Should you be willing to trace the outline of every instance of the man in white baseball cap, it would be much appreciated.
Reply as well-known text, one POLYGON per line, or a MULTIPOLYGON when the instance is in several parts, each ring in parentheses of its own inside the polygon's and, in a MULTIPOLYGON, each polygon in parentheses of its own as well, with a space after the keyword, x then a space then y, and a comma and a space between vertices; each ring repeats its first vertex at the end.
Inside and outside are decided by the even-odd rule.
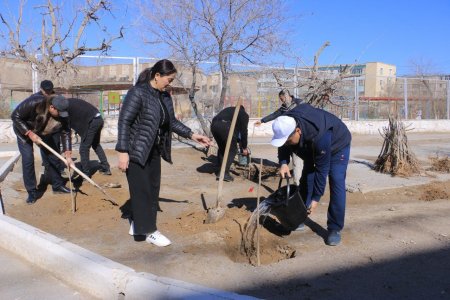
POLYGON ((280 147, 284 145, 287 140, 290 136, 290 135, 294 133, 297 124, 294 118, 289 116, 279 116, 272 125, 272 130, 273 128, 274 135, 271 141, 271 144, 276 147, 280 147))
MULTIPOLYGON (((280 166, 280 177, 291 176, 289 168, 290 157, 293 153, 299 156, 304 162, 299 186, 300 194, 311 214, 315 211, 324 192, 328 176, 330 187, 330 198, 327 225, 328 234, 325 240, 326 244, 332 246, 338 245, 341 240, 341 231, 344 226, 346 195, 345 184, 346 172, 349 160, 351 135, 345 124, 334 115, 321 109, 315 108, 308 104, 301 104, 284 115, 279 117, 273 122, 272 127, 274 134, 271 144, 278 148, 278 155, 280 166)), ((304 228, 302 223, 299 229, 304 228)))

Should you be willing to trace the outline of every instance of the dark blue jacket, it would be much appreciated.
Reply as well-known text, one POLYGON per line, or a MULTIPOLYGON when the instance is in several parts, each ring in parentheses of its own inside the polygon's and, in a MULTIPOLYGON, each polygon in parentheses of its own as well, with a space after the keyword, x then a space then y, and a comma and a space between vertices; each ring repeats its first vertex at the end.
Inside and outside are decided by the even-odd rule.
POLYGON ((318 201, 324 192, 326 181, 330 167, 331 156, 351 144, 351 133, 343 122, 336 116, 322 109, 315 108, 308 104, 300 104, 292 110, 283 115, 292 117, 296 120, 298 129, 299 127, 302 134, 298 145, 290 146, 284 145, 278 149, 278 155, 280 163, 289 163, 291 153, 295 153, 305 162, 304 167, 309 166, 313 166, 315 171, 314 184, 312 199, 318 201))

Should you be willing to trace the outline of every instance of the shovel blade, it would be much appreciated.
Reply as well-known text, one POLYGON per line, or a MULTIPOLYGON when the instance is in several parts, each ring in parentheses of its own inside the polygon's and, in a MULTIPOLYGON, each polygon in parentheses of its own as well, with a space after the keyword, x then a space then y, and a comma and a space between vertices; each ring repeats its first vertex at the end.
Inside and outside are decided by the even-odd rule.
POLYGON ((205 222, 206 224, 210 224, 218 222, 218 221, 224 217, 225 213, 225 209, 221 207, 217 207, 215 208, 209 208, 207 212, 207 216, 205 222))

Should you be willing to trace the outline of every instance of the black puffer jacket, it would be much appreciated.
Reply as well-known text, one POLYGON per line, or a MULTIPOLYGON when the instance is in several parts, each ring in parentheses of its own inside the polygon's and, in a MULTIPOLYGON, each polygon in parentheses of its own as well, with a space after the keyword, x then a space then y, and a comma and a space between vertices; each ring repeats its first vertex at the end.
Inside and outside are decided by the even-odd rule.
MULTIPOLYGON (((29 129, 36 134, 42 136, 42 131, 45 126, 45 120, 51 117, 49 113, 44 109, 46 105, 46 99, 42 92, 38 92, 23 100, 14 110, 11 115, 11 118, 13 122, 13 127, 14 131, 22 143, 26 142, 28 138, 25 134, 29 129)), ((70 135, 71 131, 67 118, 57 118, 56 120, 61 123, 61 137, 63 149, 64 151, 71 150, 71 139, 70 135)))
POLYGON ((189 128, 180 122, 175 118, 172 100, 170 96, 167 92, 161 92, 153 88, 147 83, 132 87, 128 92, 125 98, 120 112, 118 124, 118 139, 115 149, 119 152, 128 152, 130 160, 144 166, 149 156, 155 141, 159 127, 161 116, 159 98, 161 97, 163 103, 166 107, 170 116, 170 131, 166 133, 163 155, 163 159, 172 164, 171 155, 171 134, 174 132, 183 137, 187 138, 191 136, 192 132, 189 128))

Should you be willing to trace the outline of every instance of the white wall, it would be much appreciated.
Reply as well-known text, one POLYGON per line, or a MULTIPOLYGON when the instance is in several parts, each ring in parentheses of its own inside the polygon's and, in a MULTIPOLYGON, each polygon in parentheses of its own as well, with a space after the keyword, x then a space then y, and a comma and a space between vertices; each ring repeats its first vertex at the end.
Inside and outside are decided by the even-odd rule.
MULTIPOLYGON (((410 132, 450 132, 450 120, 408 120, 404 122, 410 132)), ((382 130, 382 128, 388 126, 388 120, 375 120, 373 121, 343 121, 345 123, 353 134, 379 134, 382 130)), ((12 143, 16 142, 16 137, 12 128, 12 120, 0 120, 0 143, 12 143)), ((117 118, 107 118, 102 133, 102 142, 115 142, 117 134, 117 118)), ((249 137, 252 134, 254 129, 254 136, 260 137, 267 136, 272 136, 271 122, 263 124, 259 127, 253 127, 253 123, 259 119, 250 119, 248 130, 249 137)), ((200 126, 197 120, 192 119, 184 123, 198 133, 200 126)))

